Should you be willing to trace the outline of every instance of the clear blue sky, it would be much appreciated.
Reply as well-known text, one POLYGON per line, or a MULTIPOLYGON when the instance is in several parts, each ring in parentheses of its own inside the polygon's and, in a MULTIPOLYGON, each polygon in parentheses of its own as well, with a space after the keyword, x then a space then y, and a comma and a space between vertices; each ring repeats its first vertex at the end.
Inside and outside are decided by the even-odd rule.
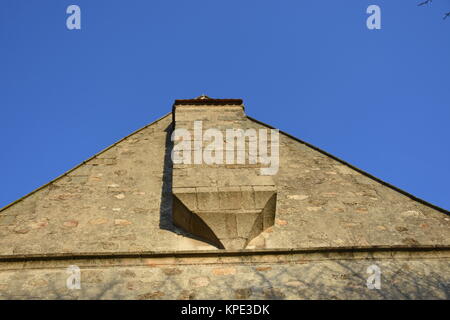
POLYGON ((249 115, 313 144, 376 176, 436 205, 450 210, 450 18, 442 21, 442 15, 450 9, 450 0, 437 0, 427 7, 417 7, 418 0, 347 0, 343 1, 255 0, 145 0, 40 0, 1 0, 0 5, 0 208, 58 176, 119 139, 170 111, 173 99, 194 97, 204 93, 215 98, 243 98, 249 115), (366 8, 371 4, 380 5, 382 12, 382 30, 368 30, 366 26, 366 8), (66 27, 66 9, 71 3, 81 6, 82 29, 69 31, 66 27))

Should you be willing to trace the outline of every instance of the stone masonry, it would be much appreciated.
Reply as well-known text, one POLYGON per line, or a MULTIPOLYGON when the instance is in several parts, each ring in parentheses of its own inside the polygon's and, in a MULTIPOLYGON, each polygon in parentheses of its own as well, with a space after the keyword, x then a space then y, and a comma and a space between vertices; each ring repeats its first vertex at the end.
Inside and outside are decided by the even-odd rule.
MULTIPOLYGON (((0 210, 0 299, 237 299, 345 299, 415 299, 450 299, 450 216, 448 211, 421 200, 303 141, 281 132, 279 136, 279 169, 274 176, 261 175, 261 164, 182 164, 172 164, 171 154, 175 146, 170 137, 176 128, 191 128, 193 121, 202 121, 203 129, 213 128, 270 129, 271 127, 246 115, 242 101, 235 99, 200 98, 176 101, 171 113, 133 133, 47 184, 0 210), (77 264, 81 271, 81 290, 71 290, 66 287, 66 267, 77 264), (382 270, 381 290, 371 290, 366 286, 367 268, 375 264, 382 270)), ((192 153, 198 150, 192 138, 192 153)))
MULTIPOLYGON (((249 241, 274 224, 276 201, 276 189, 272 176, 262 176, 259 171, 260 165, 248 163, 249 153, 249 147, 244 144, 243 153, 247 163, 239 164, 207 164, 203 163, 181 164, 173 164, 173 218, 174 224, 193 234, 203 238, 220 248, 231 249, 243 249, 248 245, 249 241)), ((204 98, 199 100, 215 101, 215 103, 203 104, 190 104, 188 99, 174 104, 175 129, 182 128, 194 133, 194 121, 201 121, 202 132, 212 128, 225 130, 231 128, 245 130, 247 123, 242 102, 238 100, 234 102, 204 98)), ((202 155, 205 147, 202 136, 198 137, 192 135, 189 141, 192 153, 191 158, 195 158, 195 148, 199 149, 202 155)), ((229 151, 224 148, 219 150, 225 154, 229 151)), ((237 143, 234 149, 239 151, 237 143)), ((229 156, 237 157, 234 153, 229 156)))

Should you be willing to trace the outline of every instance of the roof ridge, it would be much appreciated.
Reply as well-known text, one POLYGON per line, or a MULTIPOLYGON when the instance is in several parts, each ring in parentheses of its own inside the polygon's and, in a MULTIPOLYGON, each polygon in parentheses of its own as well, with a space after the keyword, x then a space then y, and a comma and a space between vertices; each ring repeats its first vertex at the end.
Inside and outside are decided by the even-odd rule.
MULTIPOLYGON (((450 215, 450 211, 433 204, 418 197, 383 180, 374 176, 371 174, 319 148, 286 132, 279 130, 279 132, 290 138, 307 146, 337 161, 354 170, 375 181, 400 193, 415 201, 448 215, 450 215)), ((18 199, 8 204, 0 209, 0 213, 6 209, 30 196, 40 190, 70 173, 84 164, 89 161, 100 155, 131 136, 169 116, 173 113, 169 112, 156 120, 133 132, 109 146, 105 148, 79 164, 43 185, 26 194, 18 199)), ((256 119, 250 116, 246 115, 248 119, 255 122, 272 129, 276 129, 270 125, 256 119)), ((184 101, 195 100, 193 99, 180 100, 184 101)), ((239 99, 230 99, 233 100, 243 100, 239 99)), ((222 100, 230 100, 228 99, 219 99, 222 100)), ((180 101, 179 99, 174 101, 180 101)))
MULTIPOLYGON (((376 177, 369 173, 325 151, 315 146, 292 135, 283 131, 278 129, 279 132, 319 152, 345 165, 369 178, 406 196, 413 200, 432 208, 441 212, 445 214, 450 215, 450 211, 433 204, 415 196, 414 195, 387 182, 381 179, 376 177)), ((246 117, 250 120, 258 123, 272 129, 277 129, 269 125, 250 116, 246 115, 246 117)))
POLYGON ((127 135, 111 145, 108 146, 82 162, 74 167, 66 171, 62 174, 51 180, 45 184, 37 188, 5 206, 0 208, 0 213, 6 209, 19 202, 30 196, 35 193, 60 179, 64 177, 68 174, 85 164, 87 162, 102 154, 126 139, 150 126, 171 115, 172 112, 170 112, 148 124, 138 129, 127 135))

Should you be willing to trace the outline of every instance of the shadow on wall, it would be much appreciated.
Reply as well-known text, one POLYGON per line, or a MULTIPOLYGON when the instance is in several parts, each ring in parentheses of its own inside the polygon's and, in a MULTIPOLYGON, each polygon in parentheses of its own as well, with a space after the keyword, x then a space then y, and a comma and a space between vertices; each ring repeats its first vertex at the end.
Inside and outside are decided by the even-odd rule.
POLYGON ((172 162, 171 155, 173 148, 173 143, 171 139, 172 132, 174 127, 173 122, 164 130, 166 134, 165 145, 164 165, 163 174, 163 179, 161 195, 160 216, 160 221, 159 226, 161 229, 169 231, 189 238, 207 243, 217 248, 217 245, 206 240, 191 234, 179 228, 173 224, 172 215, 172 186, 173 166, 172 162))
POLYGON ((7 286, 0 293, 0 299, 186 299, 446 299, 450 298, 448 274, 440 274, 446 270, 446 261, 412 261, 376 260, 369 259, 354 261, 313 261, 295 264, 274 264, 213 266, 199 265, 176 265, 147 268, 124 266, 120 267, 90 268, 82 269, 81 278, 81 290, 67 290, 66 285, 67 274, 64 269, 38 270, 22 270, 20 277, 10 276, 7 286), (367 278, 366 267, 372 264, 379 265, 382 273, 380 290, 369 290, 366 285, 367 278), (434 272, 435 267, 442 272, 434 272))
POLYGON ((173 225, 172 220, 172 174, 173 170, 172 167, 171 154, 173 147, 173 143, 171 140, 171 135, 173 131, 173 123, 172 123, 164 130, 166 134, 165 145, 164 165, 163 172, 163 181, 161 193, 160 217, 160 221, 159 225, 161 229, 167 230, 179 234, 180 230, 173 225))

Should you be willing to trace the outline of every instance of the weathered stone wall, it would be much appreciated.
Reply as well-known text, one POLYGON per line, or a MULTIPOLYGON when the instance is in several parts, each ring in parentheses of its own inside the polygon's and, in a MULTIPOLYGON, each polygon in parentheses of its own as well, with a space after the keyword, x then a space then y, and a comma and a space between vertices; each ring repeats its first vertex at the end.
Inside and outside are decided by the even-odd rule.
MULTIPOLYGON (((183 263, 174 258, 167 262, 138 259, 103 259, 86 262, 63 260, 24 262, 6 262, 6 256, 34 254, 121 253, 202 251, 219 249, 174 226, 172 222, 172 206, 173 178, 190 183, 196 179, 203 179, 218 170, 204 165, 201 176, 193 166, 180 166, 173 169, 170 157, 172 146, 170 138, 173 129, 172 118, 171 114, 138 131, 59 178, 0 212, 0 298, 137 298, 141 299, 165 298, 284 298, 288 299, 305 298, 449 298, 450 265, 448 256, 437 255, 432 257, 418 253, 411 257, 392 258, 332 259, 326 254, 318 259, 290 259, 288 253, 272 261, 249 260, 244 256, 232 261, 218 260, 213 264, 200 260, 183 263), (378 264, 383 272, 383 290, 368 290, 365 285, 367 265, 378 264), (68 290, 65 286, 67 265, 79 263, 82 270, 82 290, 68 290)), ((448 213, 417 201, 287 135, 280 134, 280 167, 278 173, 270 178, 277 189, 275 224, 266 229, 246 246, 247 250, 262 249, 330 248, 358 246, 419 246, 428 245, 446 247, 450 246, 450 218, 448 213)), ((230 177, 243 185, 252 185, 252 177, 258 176, 258 167, 229 165, 230 177), (236 174, 240 170, 247 170, 253 174, 236 174)), ((241 128, 265 128, 265 126, 244 116, 238 121, 241 128)))
POLYGON ((274 177, 279 190, 277 202, 277 219, 274 229, 269 231, 264 237, 266 247, 278 247, 282 242, 285 246, 288 241, 292 247, 336 246, 404 245, 416 245, 423 244, 446 245, 450 244, 450 216, 418 202, 384 185, 317 151, 282 134, 281 139, 281 163, 279 173, 274 177))
MULTIPOLYGON (((0 255, 33 253, 141 251, 146 250, 202 250, 215 248, 174 227, 171 221, 172 168, 170 158, 171 115, 139 131, 57 180, 13 205, 0 212, 0 255)), ((273 178, 277 187, 277 204, 275 224, 252 241, 247 248, 291 248, 325 246, 416 245, 421 244, 450 245, 450 219, 448 215, 418 202, 281 133, 280 138, 280 170, 273 178)), ((259 123, 246 119, 249 128, 263 128, 259 123)), ((193 168, 186 168, 188 177, 193 168)))
POLYGON ((166 145, 170 139, 171 115, 166 117, 128 137, 62 177, 10 207, 0 212, 0 255, 66 252, 103 252, 195 248, 203 246, 211 249, 211 246, 177 234, 172 226, 170 214, 171 178, 170 159, 166 155, 166 145))
POLYGON ((400 256, 394 259, 379 254, 375 257, 360 259, 334 259, 329 255, 277 255, 218 258, 154 258, 75 261, 58 261, 0 264, 0 299, 450 299, 450 276, 449 269, 450 257, 447 253, 425 258, 418 256, 400 256), (81 289, 67 289, 66 282, 68 275, 66 269, 69 264, 79 265, 81 272, 81 289), (367 268, 375 264, 380 268, 381 276, 380 289, 368 289, 367 284, 367 268))

